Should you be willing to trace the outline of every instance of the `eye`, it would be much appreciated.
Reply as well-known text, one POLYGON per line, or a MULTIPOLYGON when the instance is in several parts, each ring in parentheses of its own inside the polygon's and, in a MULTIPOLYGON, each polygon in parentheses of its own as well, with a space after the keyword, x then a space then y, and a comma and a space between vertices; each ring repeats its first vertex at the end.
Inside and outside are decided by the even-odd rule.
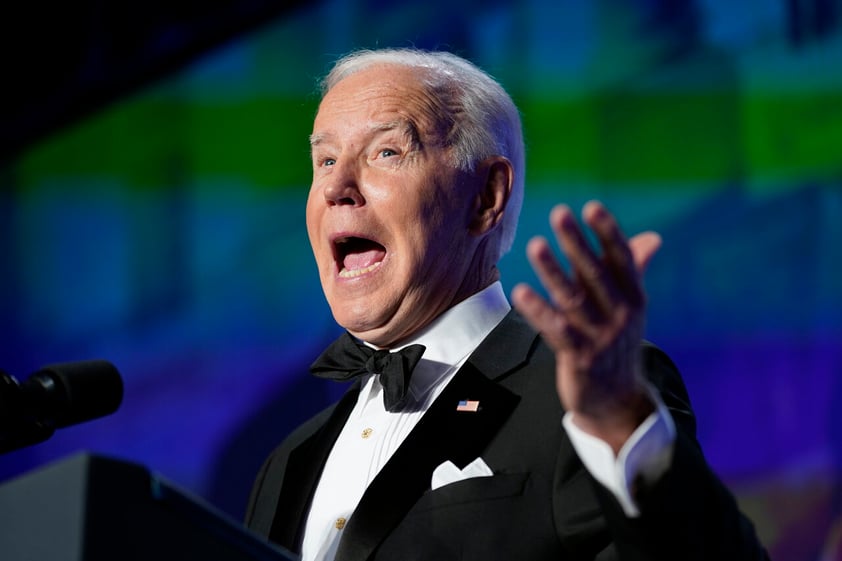
POLYGON ((335 165, 336 161, 334 158, 324 158, 320 164, 324 167, 329 167, 335 165))
POLYGON ((386 149, 381 149, 379 152, 379 156, 382 157, 386 158, 398 155, 398 151, 388 148, 384 148, 386 149))

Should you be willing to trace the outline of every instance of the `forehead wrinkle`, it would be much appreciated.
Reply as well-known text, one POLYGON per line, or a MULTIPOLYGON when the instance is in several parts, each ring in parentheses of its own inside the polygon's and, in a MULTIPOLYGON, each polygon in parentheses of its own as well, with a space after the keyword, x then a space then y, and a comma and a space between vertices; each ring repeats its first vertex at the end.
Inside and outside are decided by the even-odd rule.
MULTIPOLYGON (((413 148, 419 148, 427 144, 446 145, 454 119, 440 95, 424 76, 423 72, 415 76, 413 83, 396 85, 390 80, 381 80, 358 87, 356 83, 347 91, 338 92, 345 80, 338 82, 334 88, 325 94, 316 117, 318 119, 325 107, 325 103, 330 97, 330 112, 334 119, 349 110, 355 109, 360 103, 374 105, 373 113, 369 115, 368 124, 360 123, 346 123, 352 125, 362 125, 362 130, 356 130, 364 136, 360 140, 366 137, 370 139, 378 133, 396 130, 410 141, 413 148), (384 119, 377 122, 377 112, 384 119), (392 113, 393 117, 381 113, 392 113)), ((336 131, 324 130, 310 134, 310 150, 315 150, 320 144, 340 142, 342 134, 337 138, 336 131)), ((354 75, 344 79, 355 80, 354 75)))
POLYGON ((386 132, 396 130, 409 139, 413 146, 417 146, 420 145, 420 135, 417 127, 411 120, 400 118, 381 123, 377 123, 371 126, 370 130, 375 133, 382 132, 386 132))
MULTIPOLYGON (((414 123, 406 119, 397 119, 380 123, 376 123, 368 127, 369 135, 396 130, 409 139, 413 146, 420 146, 420 135, 417 128, 414 123)), ((320 133, 314 133, 309 136, 309 142, 312 149, 329 140, 333 135, 329 133, 318 132, 320 133)))

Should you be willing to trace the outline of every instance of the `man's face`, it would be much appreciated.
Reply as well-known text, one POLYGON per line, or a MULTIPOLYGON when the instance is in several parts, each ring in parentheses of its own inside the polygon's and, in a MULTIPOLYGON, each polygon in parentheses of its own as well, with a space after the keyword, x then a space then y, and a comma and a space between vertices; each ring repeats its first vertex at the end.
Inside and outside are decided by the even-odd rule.
POLYGON ((389 346, 412 335, 453 305, 484 286, 475 286, 480 267, 480 238, 468 232, 482 182, 475 175, 457 170, 451 163, 450 152, 444 142, 445 128, 436 116, 444 113, 418 82, 418 70, 396 65, 379 65, 354 73, 334 86, 323 99, 314 122, 312 141, 313 178, 306 210, 308 235, 319 270, 322 287, 336 321, 356 336, 380 346, 389 346))

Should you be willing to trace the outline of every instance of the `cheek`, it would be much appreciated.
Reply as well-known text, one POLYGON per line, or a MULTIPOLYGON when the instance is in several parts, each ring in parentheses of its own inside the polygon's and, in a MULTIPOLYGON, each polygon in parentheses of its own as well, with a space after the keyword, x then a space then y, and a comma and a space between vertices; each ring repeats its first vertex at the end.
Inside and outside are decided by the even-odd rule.
POLYGON ((306 228, 311 249, 317 262, 321 267, 325 252, 324 245, 321 241, 321 237, 319 233, 320 216, 316 211, 312 210, 308 202, 305 215, 306 228))
POLYGON ((449 242, 455 243, 460 236, 467 230, 467 214, 464 201, 452 196, 452 193, 440 193, 421 208, 419 214, 419 220, 426 236, 431 242, 440 245, 449 242))
POLYGON ((312 188, 308 191, 308 195, 305 204, 305 214, 308 231, 310 228, 312 219, 315 213, 315 200, 314 189, 312 188))

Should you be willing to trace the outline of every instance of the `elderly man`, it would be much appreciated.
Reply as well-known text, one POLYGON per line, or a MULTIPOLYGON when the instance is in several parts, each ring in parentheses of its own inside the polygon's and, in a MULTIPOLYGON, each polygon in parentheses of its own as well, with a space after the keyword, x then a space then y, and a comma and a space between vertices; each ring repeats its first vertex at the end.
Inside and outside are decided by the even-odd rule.
POLYGON ((728 492, 707 467, 695 438, 695 423, 683 383, 667 356, 641 340, 645 305, 640 276, 661 242, 656 233, 648 232, 626 240, 609 212, 596 201, 585 206, 581 218, 597 237, 600 251, 592 251, 570 209, 559 205, 549 214, 552 228, 572 267, 568 273, 557 262, 546 239, 534 238, 527 247, 528 258, 548 292, 549 303, 524 284, 513 289, 513 312, 499 284, 498 260, 511 247, 524 188, 524 151, 518 111, 505 91, 483 71, 455 55, 406 49, 357 52, 339 61, 327 77, 311 137, 313 179, 306 210, 308 232, 326 298, 336 321, 348 331, 312 365, 315 375, 356 381, 339 402, 294 431, 266 461, 255 483, 246 524, 309 561, 493 559, 764 559, 765 553, 728 492))

